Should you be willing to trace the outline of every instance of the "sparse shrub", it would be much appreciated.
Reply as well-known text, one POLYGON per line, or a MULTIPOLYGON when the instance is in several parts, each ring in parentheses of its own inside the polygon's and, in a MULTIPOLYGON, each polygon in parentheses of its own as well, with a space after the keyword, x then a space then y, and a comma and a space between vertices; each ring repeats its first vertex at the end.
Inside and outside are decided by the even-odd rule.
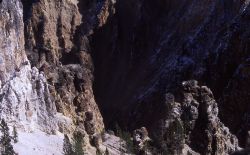
MULTIPOLYGON (((126 144, 125 147, 129 154, 130 153, 134 153, 135 151, 135 147, 133 143, 132 137, 130 133, 122 130, 119 126, 120 125, 116 124, 116 135, 121 138, 121 139, 125 141, 126 144)), ((121 150, 119 150, 123 153, 127 153, 125 152, 124 152, 121 148, 124 147, 122 143, 122 140, 120 143, 120 148, 121 150)))
POLYGON ((15 144, 16 143, 18 142, 18 136, 17 131, 15 125, 13 128, 13 136, 12 138, 15 144))
POLYGON ((80 132, 76 132, 73 136, 73 148, 74 154, 72 155, 84 155, 84 151, 83 148, 85 144, 84 141, 83 137, 85 136, 80 132))
POLYGON ((72 148, 72 144, 70 142, 69 138, 65 133, 64 137, 63 150, 64 155, 72 155, 74 153, 72 148))

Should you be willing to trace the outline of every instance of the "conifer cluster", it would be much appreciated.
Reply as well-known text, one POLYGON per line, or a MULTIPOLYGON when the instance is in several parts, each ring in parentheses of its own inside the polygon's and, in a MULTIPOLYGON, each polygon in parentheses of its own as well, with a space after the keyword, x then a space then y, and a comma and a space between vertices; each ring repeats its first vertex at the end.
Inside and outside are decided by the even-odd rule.
POLYGON ((1 120, 0 129, 1 133, 0 144, 0 149, 1 155, 15 155, 16 153, 14 151, 13 146, 11 142, 12 139, 14 143, 17 143, 18 142, 18 138, 16 129, 14 126, 13 131, 13 136, 10 136, 9 129, 8 125, 7 124, 4 119, 1 120))

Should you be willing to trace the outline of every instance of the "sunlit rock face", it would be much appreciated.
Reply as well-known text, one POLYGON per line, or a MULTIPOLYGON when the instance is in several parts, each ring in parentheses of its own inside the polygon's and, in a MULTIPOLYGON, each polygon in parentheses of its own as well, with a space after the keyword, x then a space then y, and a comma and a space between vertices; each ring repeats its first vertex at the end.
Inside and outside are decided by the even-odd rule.
POLYGON ((38 2, 34 1, 9 1, 5 0, 1 2, 1 20, 0 18, 1 34, 0 40, 1 46, 0 64, 1 76, 1 116, 7 120, 15 123, 24 129, 37 127, 47 132, 51 132, 58 129, 62 132, 72 132, 73 127, 68 127, 61 122, 71 125, 71 123, 59 117, 58 111, 75 122, 75 126, 85 130, 85 124, 92 124, 86 121, 93 121, 89 134, 100 133, 104 127, 101 116, 93 95, 92 87, 93 75, 92 76, 93 67, 91 57, 89 53, 88 37, 92 32, 94 28, 103 25, 112 11, 110 9, 114 2, 110 1, 94 3, 90 2, 66 1, 42 1, 38 2), (91 119, 84 121, 89 113, 93 115, 91 119), (29 59, 28 61, 26 53, 28 54, 29 59), (23 4, 25 10, 23 11, 23 4))
POLYGON ((23 12, 22 3, 15 0, 11 1, 3 0, 0 5, 1 14, 0 17, 0 24, 1 32, 0 41, 1 45, 0 49, 1 57, 1 93, 0 116, 12 125, 17 126, 20 130, 31 131, 37 129, 50 133, 54 130, 57 130, 57 125, 55 116, 56 112, 55 104, 51 101, 47 83, 44 74, 39 72, 35 67, 32 69, 25 53, 24 44, 24 35, 23 12))
POLYGON ((39 70, 44 72, 49 84, 49 89, 54 103, 55 101, 57 111, 68 117, 72 118, 76 125, 78 127, 84 130, 86 123, 89 129, 89 122, 85 120, 88 114, 92 113, 93 117, 91 121, 95 122, 88 133, 91 137, 95 133, 100 133, 104 128, 104 124, 93 94, 92 84, 94 79, 93 73, 94 69, 92 61, 90 44, 89 43, 89 37, 93 34, 94 30, 104 25, 109 15, 114 13, 113 6, 115 2, 110 0, 100 1, 79 1, 75 0, 57 1, 42 0, 37 2, 35 1, 24 0, 23 2, 25 10, 25 31, 26 51, 31 62, 32 66, 36 66, 39 70))
POLYGON ((8 125, 12 127, 15 126, 22 137, 16 145, 14 149, 23 153, 29 142, 28 137, 31 142, 35 135, 40 136, 42 143, 34 143, 31 147, 38 147, 27 149, 27 154, 43 154, 42 151, 36 153, 36 149, 45 150, 54 146, 55 150, 48 150, 47 154, 57 154, 62 151, 62 134, 67 134, 71 135, 76 131, 82 132, 88 148, 86 151, 89 154, 95 154, 95 148, 89 144, 95 136, 104 130, 104 126, 100 112, 94 98, 92 88, 93 74, 92 76, 93 69, 91 57, 89 53, 88 40, 87 36, 91 34, 93 28, 102 26, 106 22, 107 18, 112 11, 110 9, 113 4, 111 1, 95 4, 84 2, 80 5, 78 1, 42 1, 38 2, 25 0, 21 1, 17 0, 3 0, 0 4, 0 44, 0 78, 1 82, 0 93, 0 116, 7 121, 8 125), (87 21, 82 17, 86 12, 87 21), (49 141, 55 142, 50 146, 49 141), (50 138, 49 135, 55 135, 50 138))

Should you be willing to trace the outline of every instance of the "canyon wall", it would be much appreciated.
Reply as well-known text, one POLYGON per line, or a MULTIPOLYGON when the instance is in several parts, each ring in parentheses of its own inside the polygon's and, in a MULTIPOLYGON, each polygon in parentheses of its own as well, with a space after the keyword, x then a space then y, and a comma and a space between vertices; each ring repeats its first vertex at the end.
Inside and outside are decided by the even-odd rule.
MULTIPOLYGON (((77 131, 84 133, 87 144, 88 154, 95 154, 95 147, 104 150, 106 146, 119 142, 119 138, 108 135, 112 139, 108 142, 99 142, 101 133, 109 129, 114 130, 117 124, 125 131, 147 132, 151 140, 153 149, 145 152, 153 154, 229 154, 248 145, 247 140, 249 125, 249 62, 249 29, 250 6, 248 0, 219 0, 215 1, 201 0, 197 1, 193 0, 90 0, 1 0, 0 5, 0 44, 0 78, 1 82, 0 97, 0 116, 6 120, 10 126, 17 126, 19 132, 30 133, 39 131, 51 135, 55 135, 61 141, 60 135, 67 134, 71 135, 77 131)), ((114 154, 119 153, 118 148, 109 147, 114 154)))
POLYGON ((249 33, 248 29, 249 9, 248 1, 221 0, 215 1, 208 1, 204 0, 198 1, 183 0, 173 1, 169 0, 145 1, 126 1, 118 1, 116 7, 116 14, 112 16, 107 24, 94 33, 92 42, 93 52, 93 58, 95 66, 95 93, 97 101, 103 111, 105 124, 112 128, 115 121, 119 122, 124 128, 133 129, 142 126, 146 126, 152 131, 156 129, 152 125, 164 116, 163 107, 166 93, 178 94, 178 88, 184 80, 197 79, 200 84, 210 87, 219 106, 219 115, 223 123, 230 128, 231 131, 239 137, 241 146, 245 146, 247 131, 249 130, 248 119, 249 107, 248 105, 249 91, 247 87, 249 79, 247 66, 249 56, 248 41, 249 33), (116 111, 120 111, 110 116, 111 111, 116 111))
POLYGON ((88 2, 79 3, 76 1, 36 1, 2 0, 0 6, 1 14, 0 19, 1 35, 0 39, 1 47, 0 63, 1 96, 0 113, 1 119, 5 119, 11 129, 15 126, 20 134, 21 139, 15 148, 18 153, 31 154, 55 154, 62 153, 62 134, 68 134, 72 136, 74 132, 82 132, 86 141, 86 145, 90 150, 89 154, 95 153, 94 144, 90 144, 100 133, 104 131, 104 126, 100 112, 93 95, 92 85, 93 79, 93 66, 90 54, 88 40, 87 36, 90 35, 95 27, 102 26, 105 22, 112 5, 110 1, 91 4, 88 2), (34 138, 36 136, 41 138, 40 140, 45 142, 36 145, 34 138), (34 145, 27 146, 31 140, 34 140, 34 145), (46 135, 55 135, 53 139, 46 135), (45 141, 55 141, 51 144, 45 141), (23 147, 28 147, 26 153, 23 147), (54 149, 50 150, 50 147, 54 147, 54 149), (43 149, 48 151, 43 152, 43 149), (37 152, 34 150, 41 150, 37 152))

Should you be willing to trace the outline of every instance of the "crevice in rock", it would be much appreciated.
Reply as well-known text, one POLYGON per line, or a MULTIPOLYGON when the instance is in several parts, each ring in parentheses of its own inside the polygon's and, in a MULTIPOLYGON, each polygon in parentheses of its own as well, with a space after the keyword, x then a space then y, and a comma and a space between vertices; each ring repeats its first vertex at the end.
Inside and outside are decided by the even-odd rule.
POLYGON ((39 1, 37 0, 21 0, 23 5, 23 19, 25 24, 26 22, 32 14, 32 7, 33 3, 35 3, 39 1))
POLYGON ((138 79, 134 80, 134 74, 135 72, 139 73, 138 67, 134 66, 141 61, 135 57, 140 57, 141 50, 133 51, 134 46, 140 46, 138 45, 144 42, 138 38, 134 38, 137 29, 136 27, 136 18, 138 17, 133 15, 135 10, 139 11, 135 1, 118 1, 115 7, 116 9, 116 14, 110 17, 106 24, 100 28, 94 31, 94 33, 91 37, 91 45, 92 57, 94 64, 95 68, 94 73, 95 80, 94 81, 94 92, 96 100, 100 107, 103 115, 105 124, 107 128, 114 128, 115 124, 119 124, 123 128, 129 129, 127 122, 128 122, 130 118, 126 116, 130 115, 131 106, 131 102, 139 87, 136 86, 141 83, 136 83, 138 79))
POLYGON ((73 82, 74 82, 75 89, 79 92, 84 92, 84 87, 83 89, 84 85, 84 79, 81 79, 76 76, 78 75, 75 75, 74 78, 73 82))
POLYGON ((62 53, 62 57, 60 59, 60 63, 61 61, 62 65, 75 64, 80 64, 79 56, 75 53, 72 51, 68 53, 64 52, 62 53))
POLYGON ((33 34, 34 36, 34 38, 41 43, 43 42, 41 37, 44 31, 44 19, 43 15, 40 15, 40 21, 41 22, 37 23, 37 26, 35 30, 32 30, 35 32, 31 32, 29 28, 29 24, 32 24, 30 20, 30 16, 31 17, 33 12, 32 8, 34 7, 35 3, 39 2, 39 0, 22 0, 23 8, 23 18, 24 26, 25 46, 26 54, 31 63, 32 66, 36 66, 38 61, 39 61, 39 57, 45 53, 43 52, 41 52, 42 46, 46 44, 45 43, 41 44, 39 44, 35 47, 33 47, 33 44, 31 40, 33 34))
MULTIPOLYGON (((206 152, 203 151, 206 151, 206 145, 202 145, 196 142, 200 142, 203 141, 204 143, 208 143, 208 137, 206 137, 206 133, 205 132, 207 128, 208 120, 207 114, 204 108, 204 106, 199 106, 198 111, 198 118, 196 123, 194 129, 190 135, 191 135, 191 142, 190 147, 196 151, 202 153, 202 154, 206 152)), ((201 99, 201 95, 199 95, 199 101, 202 105, 203 104, 201 99)))

